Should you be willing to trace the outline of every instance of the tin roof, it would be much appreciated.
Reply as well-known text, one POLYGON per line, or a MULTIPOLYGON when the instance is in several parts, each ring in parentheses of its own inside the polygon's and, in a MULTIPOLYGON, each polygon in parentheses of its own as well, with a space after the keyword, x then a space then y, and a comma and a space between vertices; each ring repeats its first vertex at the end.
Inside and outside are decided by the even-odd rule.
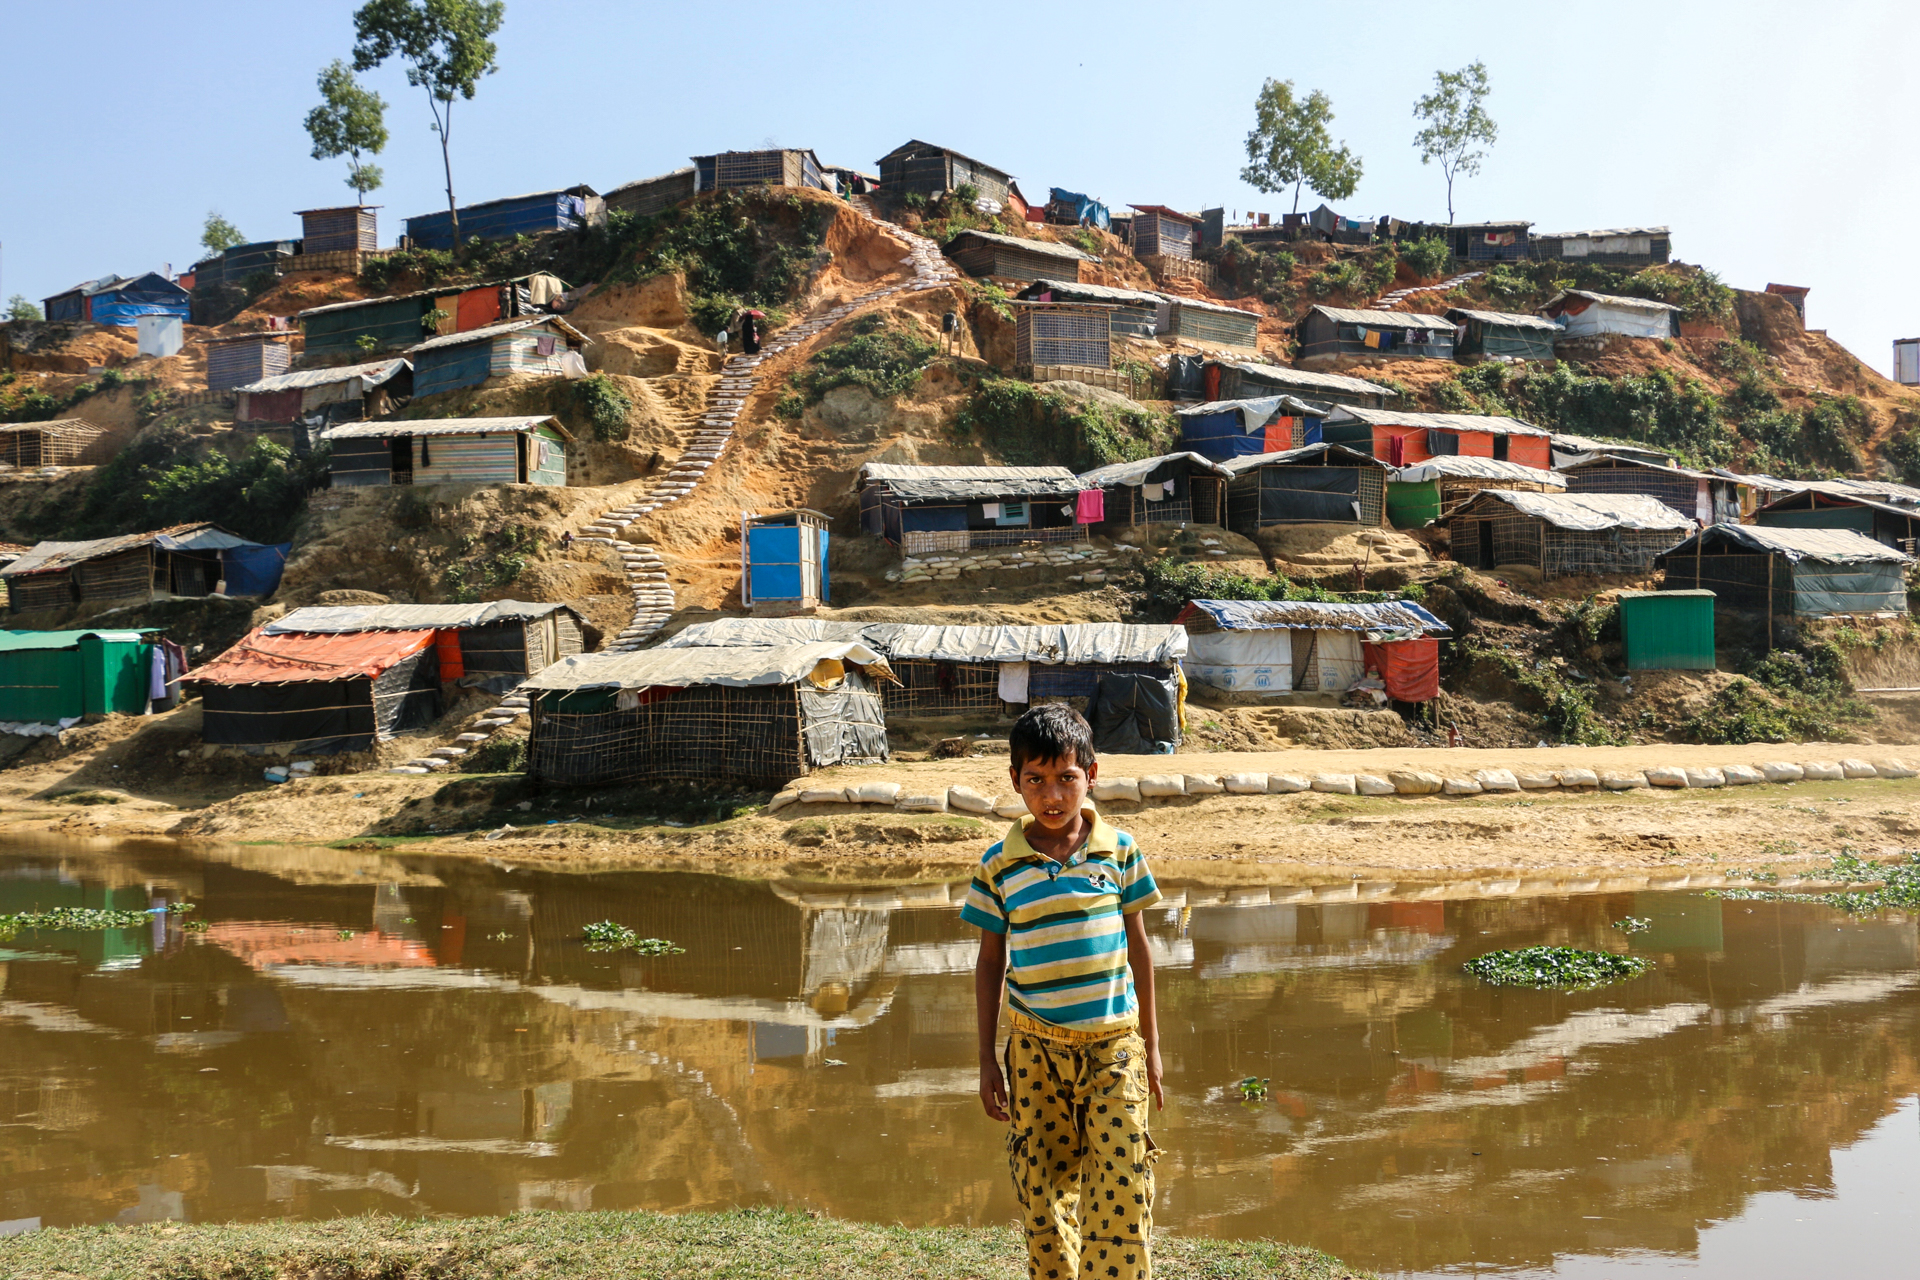
POLYGON ((1912 558, 1865 535, 1849 530, 1791 528, 1755 525, 1715 524, 1677 545, 1669 554, 1692 548, 1698 537, 1733 541, 1769 554, 1780 554, 1795 562, 1808 559, 1839 563, 1909 563, 1912 558))
POLYGON ((1676 312, 1682 309, 1675 305, 1644 298, 1604 294, 1586 290, 1570 289, 1555 295, 1541 309, 1548 310, 1567 297, 1583 298, 1591 302, 1630 309, 1671 311, 1676 312))
POLYGON ((552 325, 571 340, 583 343, 590 341, 586 336, 558 316, 542 315, 522 317, 475 329, 439 336, 422 342, 408 349, 408 355, 481 341, 489 341, 497 337, 541 325, 552 325))
POLYGON ((1204 310, 1250 316, 1256 319, 1260 318, 1260 313, 1248 311, 1242 308, 1231 307, 1218 302, 1179 295, 1168 295, 1168 301, 1178 307, 1190 307, 1204 310))
POLYGON ((1226 630, 1298 629, 1370 631, 1413 631, 1425 634, 1448 634, 1447 625, 1420 605, 1405 600, 1371 603, 1346 602, 1193 600, 1181 612, 1175 621, 1196 634, 1226 630))
POLYGON ((1309 309, 1309 315, 1319 313, 1339 323, 1379 327, 1384 329, 1437 328, 1452 329, 1453 325, 1442 317, 1421 313, 1393 312, 1373 310, 1357 310, 1317 305, 1309 309))
POLYGON ((346 212, 350 211, 357 212, 362 210, 383 208, 384 206, 350 205, 352 206, 336 206, 295 211, 293 215, 302 217, 313 214, 346 212))
POLYGON ((1380 396, 1391 395, 1389 389, 1377 383, 1356 377, 1292 368, 1253 361, 1212 360, 1211 363, 1234 369, 1246 375, 1282 384, 1332 391, 1380 396))
POLYGON ((1567 480, 1560 473, 1506 460, 1462 455, 1438 455, 1421 462, 1401 468, 1391 477, 1398 482, 1417 483, 1449 477, 1460 477, 1520 481, 1545 484, 1554 488, 1565 489, 1567 480))
POLYGON ((861 469, 861 482, 950 480, 961 481, 979 480, 1072 478, 1073 473, 1065 466, 1035 466, 1029 467, 966 465, 919 465, 872 462, 864 463, 861 469))
POLYGON ((972 229, 957 232, 942 246, 943 252, 965 238, 972 237, 994 244, 1070 259, 1074 261, 1095 261, 1091 256, 1077 249, 1051 241, 1033 240, 1008 236, 972 229))
POLYGON ((1071 299, 1078 298, 1128 305, 1158 306, 1169 299, 1157 293, 1050 279, 1038 279, 1022 290, 1019 296, 1025 298, 1026 294, 1050 291, 1067 295, 1071 299))
POLYGON ((1536 315, 1517 313, 1506 313, 1456 307, 1445 312, 1445 317, 1450 320, 1460 317, 1488 324, 1559 332, 1559 326, 1536 315))
POLYGON ((1567 231, 1547 233, 1534 233, 1533 239, 1607 238, 1647 235, 1667 235, 1671 232, 1667 225, 1655 226, 1631 227, 1567 231))
POLYGON ((333 427, 322 433, 322 440, 331 442, 342 439, 471 434, 512 433, 526 432, 540 426, 548 426, 568 441, 574 439, 554 416, 548 415, 453 419, 386 420, 348 423, 333 427))
POLYGON ((435 631, 362 632, 336 635, 274 634, 257 629, 214 660, 189 672, 188 683, 227 685, 278 684, 376 677, 434 642, 435 631))
MULTIPOLYGON (((515 284, 532 279, 535 275, 552 275, 547 272, 533 272, 526 275, 496 280, 444 285, 436 288, 348 301, 307 308, 295 313, 295 319, 379 304, 396 302, 419 298, 434 298, 455 295, 478 289, 497 288, 507 284, 515 284)), ((561 286, 564 290, 564 281, 560 281, 561 286)))
POLYGON ((1199 225, 1203 220, 1194 215, 1172 209, 1168 206, 1153 204, 1147 205, 1129 204, 1130 208, 1142 213, 1150 213, 1174 219, 1192 225, 1199 225))
POLYGON ((692 625, 665 642, 662 648, 776 646, 830 641, 862 643, 891 660, 909 659, 964 662, 1035 662, 1045 664, 1172 663, 1187 653, 1187 635, 1181 626, 1104 623, 1025 625, 953 625, 832 621, 813 618, 762 619, 729 617, 692 625))
POLYGON ((1078 478, 1080 485, 1089 488, 1122 485, 1133 486, 1143 484, 1147 476, 1165 464, 1184 459, 1198 467, 1215 474, 1229 474, 1213 461, 1193 452, 1177 452, 1134 461, 1114 463, 1081 473, 1078 478))
POLYGON ((1216 465, 1234 475, 1266 465, 1277 464, 1284 465, 1314 456, 1324 455, 1323 465, 1372 467, 1390 471, 1388 465, 1370 454, 1342 445, 1323 442, 1288 450, 1245 455, 1225 460, 1216 465))
POLYGON ((965 160, 978 167, 1005 176, 1010 176, 1008 172, 952 149, 935 145, 916 139, 910 139, 908 143, 903 144, 882 156, 876 163, 882 163, 887 160, 916 150, 941 153, 965 160))

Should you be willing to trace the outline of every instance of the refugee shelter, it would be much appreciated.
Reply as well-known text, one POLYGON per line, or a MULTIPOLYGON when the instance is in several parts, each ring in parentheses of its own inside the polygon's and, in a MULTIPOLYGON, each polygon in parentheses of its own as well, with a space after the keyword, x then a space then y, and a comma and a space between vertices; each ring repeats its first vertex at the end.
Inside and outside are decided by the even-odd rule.
POLYGON ((1260 317, 1255 313, 1205 300, 1173 295, 1168 298, 1169 307, 1166 324, 1161 329, 1162 336, 1204 347, 1229 347, 1258 352, 1257 328, 1260 317))
POLYGON ((1320 406, 1349 405, 1373 408, 1383 408, 1390 393, 1387 388, 1365 379, 1250 361, 1207 360, 1203 373, 1206 400, 1245 400, 1280 395, 1294 396, 1320 406))
POLYGON ((1023 239, 970 229, 954 235, 942 248, 943 253, 971 276, 1005 278, 1029 282, 1041 279, 1058 279, 1064 275, 1077 279, 1080 264, 1091 259, 1078 249, 1048 241, 1023 239))
POLYGON ((696 168, 691 164, 660 176, 628 183, 609 191, 603 199, 609 212, 618 211, 638 217, 653 216, 692 198, 697 192, 696 168))
POLYGON ((339 424, 322 433, 321 440, 331 446, 330 474, 333 487, 448 483, 565 485, 567 481, 567 450, 573 437, 550 414, 491 418, 396 420, 339 424))
POLYGON ((1484 488, 1539 492, 1563 492, 1568 488, 1565 478, 1557 473, 1509 461, 1458 455, 1440 455, 1396 470, 1387 483, 1386 498, 1390 524, 1400 529, 1419 528, 1448 519, 1457 509, 1484 488))
POLYGON ((1160 330, 1160 317, 1170 307, 1167 299, 1156 293, 1048 278, 1035 279, 1016 295, 1018 300, 1039 303, 1071 303, 1102 307, 1106 312, 1110 334, 1143 339, 1153 339, 1160 330))
POLYGON ((258 332, 224 337, 210 337, 203 340, 207 344, 206 387, 209 391, 227 390, 285 372, 291 365, 290 335, 285 333, 258 332))
POLYGON ((1107 206, 1087 195, 1054 187, 1049 189, 1049 198, 1045 207, 1045 220, 1052 224, 1087 226, 1107 230, 1111 229, 1111 214, 1107 206))
POLYGON ((1442 317, 1427 314, 1348 309, 1317 305, 1297 324, 1301 359, 1328 358, 1342 356, 1453 359, 1454 324, 1442 317))
POLYGON ((134 277, 109 276, 79 285, 43 300, 43 314, 49 323, 83 323, 134 328, 140 316, 175 316, 185 321, 190 319, 191 294, 159 273, 150 272, 134 277))
POLYGON ((1530 222, 1518 220, 1474 223, 1452 223, 1437 229, 1447 241, 1454 258, 1474 262, 1505 261, 1521 261, 1531 257, 1530 222))
POLYGON ((388 359, 367 363, 287 372, 236 387, 235 422, 292 423, 317 418, 330 422, 345 422, 385 416, 394 411, 412 395, 412 365, 404 359, 388 359))
POLYGON ((1673 456, 1665 451, 1632 442, 1555 433, 1550 438, 1552 462, 1555 469, 1563 469, 1598 456, 1608 455, 1644 461, 1660 465, 1673 465, 1673 456))
POLYGON ((1104 370, 1112 367, 1110 308, 1066 303, 1029 303, 1015 307, 1015 363, 1028 369, 1063 367, 1104 370))
POLYGON ((1284 451, 1243 455, 1219 463, 1230 475, 1228 486, 1227 526, 1235 532, 1252 539, 1260 530, 1274 525, 1300 523, 1354 523, 1370 527, 1385 526, 1385 482, 1390 469, 1377 459, 1339 444, 1318 443, 1284 451))
POLYGON ((377 206, 354 205, 296 211, 302 222, 301 254, 308 255, 331 252, 372 252, 378 249, 377 222, 377 206))
POLYGON ((815 610, 830 601, 829 556, 830 543, 829 516, 808 508, 768 513, 742 513, 742 605, 760 617, 815 610))
POLYGON ((264 275, 275 278, 279 277, 296 254, 297 243, 290 239, 274 239, 231 246, 218 254, 196 263, 193 271, 195 289, 201 293, 227 286, 240 287, 253 277, 264 275))
POLYGON ((1619 593, 1618 610, 1626 663, 1629 670, 1712 670, 1716 668, 1714 611, 1716 595, 1711 590, 1628 591, 1619 593))
POLYGON ((914 193, 932 198, 967 185, 976 189, 981 199, 1003 204, 1008 198, 1012 177, 1006 172, 952 150, 917 140, 911 140, 877 160, 882 191, 895 199, 914 193))
POLYGON ((1558 323, 1567 338, 1596 337, 1612 334, 1644 338, 1668 338, 1676 335, 1678 307, 1653 300, 1604 294, 1583 290, 1566 290, 1552 298, 1541 309, 1540 314, 1558 323))
POLYGON ((381 632, 433 632, 437 682, 502 694, 518 686, 525 678, 557 660, 584 651, 586 622, 576 610, 564 604, 502 600, 476 603, 321 606, 299 608, 259 629, 267 635, 344 635, 381 632))
POLYGON ((1714 524, 1666 551, 1656 561, 1664 573, 1663 590, 1711 590, 1719 609, 1807 618, 1841 615, 1907 614, 1905 573, 1913 558, 1853 530, 1769 527, 1758 525, 1714 524))
POLYGON ((821 190, 830 190, 823 168, 811 149, 784 148, 749 151, 733 151, 694 157, 697 191, 704 192, 732 189, 767 187, 805 187, 821 190))
POLYGON ((1920 533, 1920 507, 1838 490, 1840 486, 1825 482, 1794 482, 1805 486, 1754 509, 1753 524, 1775 528, 1848 529, 1911 555, 1916 553, 1916 535, 1920 533))
POLYGON ((1664 225, 1537 234, 1532 239, 1534 255, 1537 259, 1577 261, 1607 266, 1646 266, 1664 264, 1670 260, 1671 249, 1669 228, 1664 225))
POLYGON ((0 465, 24 470, 50 466, 94 465, 108 461, 117 450, 115 441, 103 430, 82 419, 60 419, 28 423, 0 425, 0 465))
MULTIPOLYGON (((591 186, 580 185, 496 199, 458 208, 459 236, 462 243, 474 240, 511 240, 520 235, 534 236, 553 231, 576 229, 600 218, 605 204, 591 186)), ((452 216, 446 209, 405 219, 406 235, 412 248, 444 250, 455 248, 452 216)))
POLYGON ((1104 519, 1092 528, 1097 536, 1112 536, 1129 527, 1158 523, 1194 524, 1224 526, 1229 470, 1197 452, 1181 452, 1129 462, 1110 464, 1082 473, 1078 478, 1083 488, 1104 490, 1104 519))
POLYGON ((1920 338, 1895 339, 1893 344, 1894 366, 1894 380, 1901 385, 1920 385, 1920 338))
POLYGON ((478 285, 458 286, 308 308, 296 314, 305 335, 304 361, 310 363, 343 357, 365 359, 368 352, 409 348, 431 336, 467 332, 512 319, 546 314, 546 310, 565 290, 564 282, 549 273, 534 274, 478 285))
POLYGON ((205 743, 301 754, 328 754, 369 750, 403 730, 426 727, 440 714, 440 677, 434 629, 336 633, 272 632, 258 628, 212 661, 188 673, 187 683, 202 699, 202 736, 205 743))
POLYGON ((1190 681, 1229 693, 1280 696, 1296 693, 1344 693, 1371 670, 1382 676, 1388 698, 1418 704, 1438 696, 1438 637, 1450 634, 1448 626, 1414 602, 1348 603, 1193 600, 1174 619, 1188 634, 1189 655, 1184 665, 1190 681))
POLYGON ((0 723, 25 725, 70 723, 88 715, 146 715, 153 694, 154 634, 151 630, 6 631, 0 631, 0 723))
POLYGON ((857 484, 862 529, 883 537, 912 556, 1032 542, 1085 541, 1089 527, 1105 517, 1100 490, 1088 490, 1096 497, 1083 503, 1081 482, 1066 467, 924 466, 869 462, 862 469, 857 484))
POLYGON ((1129 205, 1134 211, 1131 224, 1131 244, 1136 257, 1157 256, 1190 260, 1195 256, 1200 218, 1160 205, 1129 205))
POLYGON ((176 525, 163 530, 81 542, 40 542, 0 570, 8 589, 9 607, 15 613, 113 601, 151 600, 165 596, 207 596, 224 584, 224 595, 265 596, 276 590, 291 544, 259 544, 235 535, 209 522, 176 525))
POLYGON ((1321 424, 1322 439, 1369 451, 1396 469, 1441 456, 1485 457, 1546 470, 1551 467, 1551 441, 1549 432, 1511 417, 1491 415, 1440 414, 1339 406, 1332 409, 1321 424))
POLYGON ((1484 358, 1513 361, 1551 360, 1555 357, 1554 342, 1560 335, 1559 326, 1536 315, 1498 312, 1456 307, 1445 312, 1445 318, 1455 325, 1455 359, 1484 358))
POLYGON ((406 351, 413 368, 413 394, 417 397, 482 385, 491 378, 520 374, 533 377, 585 376, 584 360, 577 354, 589 339, 558 316, 526 316, 476 329, 428 339, 406 351))
POLYGON ((1720 521, 1741 521, 1740 482, 1706 472, 1610 453, 1598 455, 1562 468, 1568 492, 1642 494, 1657 499, 1700 526, 1720 521))
POLYGON ((1503 565, 1529 566, 1546 577, 1646 573, 1660 555, 1695 529, 1694 522, 1655 499, 1641 495, 1549 493, 1487 489, 1457 509, 1448 520, 1452 558, 1469 567, 1488 571, 1503 565))
POLYGON ((531 695, 528 774, 539 783, 562 785, 649 785, 677 781, 776 789, 816 768, 886 761, 889 755, 879 683, 894 679, 885 658, 861 643, 820 643, 771 647, 660 648, 621 654, 574 655, 554 663, 522 684, 531 695))
POLYGON ((1287 395, 1273 395, 1255 399, 1212 401, 1175 410, 1184 446, 1218 463, 1252 454, 1278 452, 1319 442, 1322 413, 1316 406, 1287 395))

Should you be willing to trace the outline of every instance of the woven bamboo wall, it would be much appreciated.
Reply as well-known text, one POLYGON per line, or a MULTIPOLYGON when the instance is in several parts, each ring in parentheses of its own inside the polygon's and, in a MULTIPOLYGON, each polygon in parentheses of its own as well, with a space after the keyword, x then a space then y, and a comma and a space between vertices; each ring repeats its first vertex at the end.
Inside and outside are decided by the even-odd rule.
POLYGON ((673 690, 668 695, 626 711, 611 709, 580 713, 550 710, 555 695, 546 694, 535 700, 528 772, 542 781, 565 785, 643 784, 662 781, 727 782, 775 788, 809 771, 802 740, 797 690, 784 686, 744 688, 704 686, 673 690))
POLYGON ((1044 366, 1062 365, 1093 369, 1111 368, 1111 341, 1109 317, 1105 308, 1064 304, 1021 305, 1016 311, 1016 362, 1021 365, 1044 366))

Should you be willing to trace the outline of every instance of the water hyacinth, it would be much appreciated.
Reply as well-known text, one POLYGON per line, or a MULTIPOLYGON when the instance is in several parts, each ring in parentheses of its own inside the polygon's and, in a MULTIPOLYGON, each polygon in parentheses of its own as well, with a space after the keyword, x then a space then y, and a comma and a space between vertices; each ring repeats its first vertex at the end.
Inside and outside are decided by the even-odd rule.
MULTIPOLYGON (((0 940, 10 939, 23 932, 44 931, 81 931, 92 932, 139 927, 148 923, 152 916, 163 913, 161 909, 124 909, 60 907, 0 915, 0 940)), ((194 909, 194 903, 173 903, 164 909, 164 914, 180 914, 194 909)))
POLYGON ((1637 976, 1651 967, 1650 961, 1639 957, 1560 946, 1537 946, 1520 949, 1492 951, 1465 963, 1465 970, 1489 984, 1570 990, 1587 989, 1637 976))
POLYGON ((1882 864, 1861 857, 1849 847, 1835 855, 1829 868, 1811 874, 1822 878, 1861 884, 1861 889, 1818 893, 1800 893, 1776 890, 1708 890, 1705 896, 1733 900, 1818 903, 1854 914, 1894 907, 1920 907, 1920 853, 1909 852, 1905 862, 1882 864))
POLYGON ((640 937, 632 928, 607 920, 584 926, 583 935, 590 951, 631 951, 648 956, 684 954, 684 949, 664 939, 640 937))

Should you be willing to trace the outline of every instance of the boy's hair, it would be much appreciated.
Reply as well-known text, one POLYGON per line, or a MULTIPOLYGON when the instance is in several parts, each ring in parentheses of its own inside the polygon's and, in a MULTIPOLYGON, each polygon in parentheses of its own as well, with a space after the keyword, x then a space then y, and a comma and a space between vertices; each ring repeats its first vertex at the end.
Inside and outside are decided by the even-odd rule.
POLYGON ((1070 759, 1083 769, 1092 765, 1096 758, 1088 722, 1067 704, 1049 704, 1031 708, 1020 717, 1010 732, 1009 745, 1012 768, 1017 771, 1029 760, 1047 760, 1070 759))

